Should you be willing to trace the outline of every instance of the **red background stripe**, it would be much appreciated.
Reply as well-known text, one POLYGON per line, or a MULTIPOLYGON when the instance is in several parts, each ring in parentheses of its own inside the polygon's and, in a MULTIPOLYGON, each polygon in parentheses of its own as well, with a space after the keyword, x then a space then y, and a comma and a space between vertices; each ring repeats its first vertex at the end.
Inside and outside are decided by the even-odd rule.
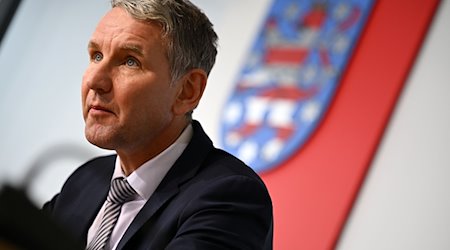
POLYGON ((274 231, 274 249, 329 249, 335 246, 380 141, 396 102, 416 56, 439 1, 435 0, 379 0, 375 5, 347 71, 344 75, 336 96, 328 112, 321 125, 303 148, 282 166, 261 175, 268 186, 273 199, 275 220, 274 231))

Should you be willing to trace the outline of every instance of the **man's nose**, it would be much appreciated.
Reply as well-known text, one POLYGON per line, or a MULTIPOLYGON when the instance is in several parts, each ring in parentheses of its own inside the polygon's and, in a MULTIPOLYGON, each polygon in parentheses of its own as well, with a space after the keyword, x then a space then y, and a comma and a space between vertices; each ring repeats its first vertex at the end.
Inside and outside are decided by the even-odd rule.
POLYGON ((85 73, 83 81, 87 86, 89 88, 101 94, 107 93, 112 90, 112 83, 111 72, 110 68, 106 62, 101 62, 97 63, 91 63, 88 67, 85 73))

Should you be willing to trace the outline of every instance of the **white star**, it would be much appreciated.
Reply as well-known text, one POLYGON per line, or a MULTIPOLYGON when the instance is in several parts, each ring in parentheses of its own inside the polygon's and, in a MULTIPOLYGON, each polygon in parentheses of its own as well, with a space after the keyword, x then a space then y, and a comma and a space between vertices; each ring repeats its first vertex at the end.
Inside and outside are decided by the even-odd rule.
POLYGON ((227 107, 225 111, 224 117, 224 121, 228 124, 231 125, 236 124, 236 123, 242 115, 242 106, 240 103, 233 101, 227 107))
POLYGON ((257 156, 258 150, 258 146, 256 143, 249 141, 247 141, 242 144, 238 151, 238 157, 247 164, 251 165, 251 162, 253 162, 257 156))
POLYGON ((302 121, 307 122, 311 122, 315 120, 319 114, 320 108, 320 104, 314 101, 308 101, 303 108, 301 113, 301 117, 302 121))
POLYGON ((262 150, 262 157, 263 157, 265 161, 269 162, 275 160, 279 155, 284 145, 282 141, 283 140, 275 139, 274 139, 265 144, 262 150))
POLYGON ((349 42, 348 38, 342 35, 340 35, 336 37, 332 45, 333 47, 333 52, 336 53, 340 54, 344 53, 347 50, 349 46, 349 42))

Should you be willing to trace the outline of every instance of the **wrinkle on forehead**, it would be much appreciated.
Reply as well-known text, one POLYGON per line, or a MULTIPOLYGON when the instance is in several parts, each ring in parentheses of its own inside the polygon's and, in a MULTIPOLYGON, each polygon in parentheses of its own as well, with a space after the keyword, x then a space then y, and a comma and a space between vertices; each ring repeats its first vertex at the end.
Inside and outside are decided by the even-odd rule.
POLYGON ((142 41, 159 41, 160 45, 164 45, 162 34, 162 28, 158 23, 154 22, 139 20, 133 17, 123 9, 119 7, 115 7, 108 12, 100 21, 96 29, 93 34, 88 46, 89 49, 93 48, 97 48, 105 42, 109 43, 118 38, 122 41, 128 41, 119 46, 123 49, 132 51, 138 54, 144 54, 145 48, 146 46, 142 44, 142 41))
POLYGON ((127 11, 120 7, 115 7, 108 11, 105 15, 100 21, 96 29, 105 32, 111 29, 117 30, 117 32, 130 31, 137 31, 138 34, 140 30, 144 30, 149 26, 153 27, 154 31, 159 31, 154 33, 162 37, 162 26, 158 22, 149 20, 143 20, 137 19, 131 16, 127 11))

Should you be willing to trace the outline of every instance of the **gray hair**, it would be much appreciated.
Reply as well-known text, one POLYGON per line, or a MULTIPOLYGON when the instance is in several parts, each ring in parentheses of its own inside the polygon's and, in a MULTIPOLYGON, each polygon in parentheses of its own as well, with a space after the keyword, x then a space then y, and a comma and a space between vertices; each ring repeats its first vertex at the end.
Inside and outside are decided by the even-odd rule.
POLYGON ((197 7, 188 0, 111 0, 112 7, 120 7, 124 9, 133 17, 139 20, 152 21, 159 23, 162 27, 162 36, 165 41, 170 68, 172 83, 178 80, 191 69, 199 68, 205 71, 208 76, 214 64, 217 52, 217 42, 218 38, 208 17, 197 7))

